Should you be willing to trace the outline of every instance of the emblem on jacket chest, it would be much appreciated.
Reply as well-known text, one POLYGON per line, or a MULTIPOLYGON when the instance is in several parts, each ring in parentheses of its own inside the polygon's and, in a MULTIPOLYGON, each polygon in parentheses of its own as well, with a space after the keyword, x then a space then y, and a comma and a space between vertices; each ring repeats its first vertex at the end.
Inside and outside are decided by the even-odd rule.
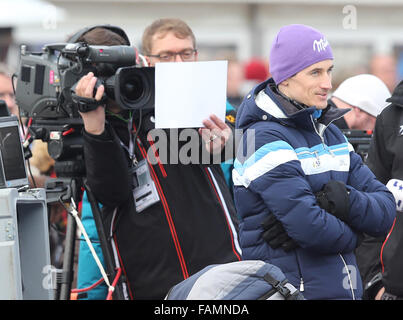
POLYGON ((319 152, 314 152, 315 154, 315 158, 314 158, 312 163, 313 167, 313 168, 317 168, 320 167, 321 163, 318 153, 319 152))
POLYGON ((312 165, 315 169, 316 168, 320 167, 321 163, 320 159, 318 158, 316 159, 314 159, 312 165))

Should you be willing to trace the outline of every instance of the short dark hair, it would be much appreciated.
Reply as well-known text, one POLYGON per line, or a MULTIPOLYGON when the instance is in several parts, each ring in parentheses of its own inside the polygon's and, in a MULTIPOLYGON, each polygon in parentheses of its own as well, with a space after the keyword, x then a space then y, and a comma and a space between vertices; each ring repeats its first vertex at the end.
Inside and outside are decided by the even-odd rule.
POLYGON ((120 45, 127 45, 127 41, 123 37, 116 33, 111 30, 101 27, 97 27, 85 33, 79 38, 78 37, 77 42, 84 42, 90 45, 103 45, 107 46, 120 45))

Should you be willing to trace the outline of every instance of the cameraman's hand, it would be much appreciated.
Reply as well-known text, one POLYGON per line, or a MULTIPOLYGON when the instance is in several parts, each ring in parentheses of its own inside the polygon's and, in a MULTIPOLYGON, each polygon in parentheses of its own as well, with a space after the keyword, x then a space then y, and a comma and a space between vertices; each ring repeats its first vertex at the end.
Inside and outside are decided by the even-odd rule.
POLYGON ((209 119, 204 119, 203 123, 205 127, 199 129, 199 133, 205 143, 206 150, 212 154, 217 154, 221 152, 226 143, 232 135, 232 130, 228 125, 215 115, 211 115, 209 119))
POLYGON ((344 222, 348 223, 350 214, 350 206, 349 193, 344 183, 339 181, 334 180, 330 180, 323 188, 322 190, 315 194, 317 202, 320 207, 344 222))
MULTIPOLYGON (((105 127, 105 111, 103 106, 100 106, 96 109, 85 113, 79 112, 83 120, 84 124, 85 131, 91 134, 98 135, 103 134, 105 127)), ((104 85, 99 86, 94 97, 93 92, 97 79, 92 72, 90 72, 80 79, 76 87, 75 92, 78 96, 89 98, 93 98, 98 101, 100 101, 103 95, 104 91, 104 85)))

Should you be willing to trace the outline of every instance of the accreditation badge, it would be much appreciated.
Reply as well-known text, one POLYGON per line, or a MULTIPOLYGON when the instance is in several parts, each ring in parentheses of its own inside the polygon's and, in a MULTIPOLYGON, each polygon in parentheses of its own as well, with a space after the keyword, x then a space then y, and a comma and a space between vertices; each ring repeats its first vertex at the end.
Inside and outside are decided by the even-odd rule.
POLYGON ((133 195, 137 212, 139 213, 152 205, 160 200, 154 181, 152 180, 149 168, 147 161, 144 159, 139 161, 137 165, 134 170, 133 178, 135 187, 133 191, 133 195))

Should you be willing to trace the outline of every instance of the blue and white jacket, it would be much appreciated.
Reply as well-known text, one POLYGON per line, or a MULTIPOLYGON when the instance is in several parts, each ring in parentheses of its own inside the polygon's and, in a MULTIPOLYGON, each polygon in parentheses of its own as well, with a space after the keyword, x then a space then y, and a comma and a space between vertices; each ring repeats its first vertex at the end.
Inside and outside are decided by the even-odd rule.
POLYGON ((395 205, 393 196, 362 162, 361 158, 354 150, 340 130, 331 122, 343 116, 347 111, 331 107, 322 112, 314 107, 300 109, 294 104, 277 93, 274 82, 270 79, 258 85, 246 96, 237 114, 236 129, 243 129, 243 135, 234 165, 233 176, 235 202, 240 220, 240 239, 244 260, 259 259, 273 264, 279 267, 293 285, 298 287, 306 299, 360 299, 362 295, 362 285, 354 253, 357 243, 357 232, 363 232, 375 236, 386 235, 392 224, 395 216, 395 205), (330 179, 345 182, 350 193, 350 220, 349 225, 317 206, 315 195, 330 179), (298 248, 290 252, 284 252, 281 248, 273 249, 260 237, 263 231, 261 224, 271 211, 281 223, 289 236, 299 244, 298 248))

